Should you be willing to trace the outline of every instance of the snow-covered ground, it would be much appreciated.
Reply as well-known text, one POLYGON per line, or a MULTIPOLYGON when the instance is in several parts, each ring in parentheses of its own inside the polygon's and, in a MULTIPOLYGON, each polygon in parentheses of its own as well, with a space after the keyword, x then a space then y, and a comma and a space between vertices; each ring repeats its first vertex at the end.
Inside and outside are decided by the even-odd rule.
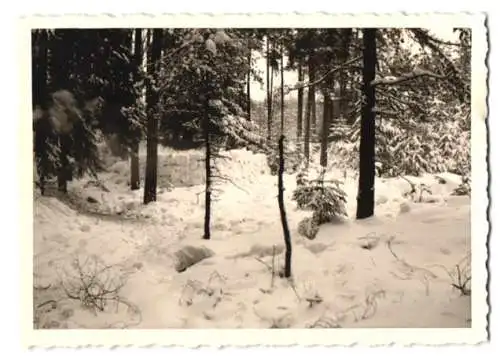
MULTIPOLYGON (((277 178, 269 175, 261 156, 238 150, 237 160, 226 163, 224 170, 235 182, 221 186, 212 213, 212 239, 203 241, 204 187, 160 189, 157 202, 146 206, 142 205, 143 190, 131 191, 126 184, 129 176, 127 162, 118 162, 99 177, 109 193, 85 179, 71 183, 69 200, 35 195, 34 220, 34 307, 37 326, 49 328, 245 328, 364 327, 470 327, 471 301, 455 287, 457 264, 463 274, 470 268, 470 199, 466 196, 450 196, 451 192, 460 184, 460 176, 441 173, 441 182, 433 175, 410 179, 430 185, 433 195, 424 195, 424 202, 415 202, 403 196, 410 188, 409 183, 401 178, 376 180, 376 214, 372 219, 355 221, 357 180, 348 173, 343 186, 349 197, 347 207, 350 219, 342 223, 323 225, 314 241, 298 235, 297 224, 310 213, 298 210, 290 195, 295 187, 295 175, 285 175, 286 208, 293 242, 292 281, 275 276, 284 262, 283 238, 277 201, 277 178), (78 298, 79 272, 93 274, 105 267, 95 278, 112 289, 114 283, 124 284, 117 292, 118 297, 96 312, 84 307, 81 300, 69 298, 65 291, 78 298), (211 256, 181 272, 176 271, 178 250, 187 246, 206 247, 211 256)), ((334 175, 344 180, 343 171, 334 175)))

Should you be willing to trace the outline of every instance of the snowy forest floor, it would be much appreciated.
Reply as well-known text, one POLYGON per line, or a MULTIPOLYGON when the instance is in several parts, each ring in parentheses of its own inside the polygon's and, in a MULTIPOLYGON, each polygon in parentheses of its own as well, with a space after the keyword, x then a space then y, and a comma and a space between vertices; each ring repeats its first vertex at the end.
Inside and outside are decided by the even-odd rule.
MULTIPOLYGON (((464 294, 451 284, 458 282, 457 268, 463 278, 470 273, 470 197, 449 195, 460 183, 460 177, 452 174, 440 174, 441 182, 433 175, 409 179, 429 185, 433 195, 425 195, 422 202, 413 202, 402 195, 411 188, 402 178, 376 179, 376 216, 359 222, 355 218, 357 179, 348 173, 344 186, 348 199, 347 208, 350 218, 344 222, 323 225, 314 241, 298 235, 297 224, 310 213, 298 210, 291 197, 295 184, 295 175, 285 175, 285 202, 293 242, 292 281, 282 279, 277 274, 284 258, 283 236, 277 201, 277 179, 261 167, 263 163, 259 155, 247 154, 248 164, 227 170, 235 184, 225 183, 213 205, 212 239, 203 241, 204 186, 159 190, 157 202, 142 206, 143 190, 131 191, 126 184, 129 176, 127 162, 121 161, 98 176, 109 192, 85 179, 72 182, 67 197, 34 195, 34 323, 36 328, 223 328, 392 327, 471 327, 471 303, 469 294, 464 294), (211 256, 181 272, 176 271, 178 250, 191 250, 185 246, 206 247, 211 256), (96 293, 101 287, 116 291, 105 295, 96 293), (107 298, 107 303, 98 303, 107 298)), ((333 175, 343 179, 343 171, 333 175)))

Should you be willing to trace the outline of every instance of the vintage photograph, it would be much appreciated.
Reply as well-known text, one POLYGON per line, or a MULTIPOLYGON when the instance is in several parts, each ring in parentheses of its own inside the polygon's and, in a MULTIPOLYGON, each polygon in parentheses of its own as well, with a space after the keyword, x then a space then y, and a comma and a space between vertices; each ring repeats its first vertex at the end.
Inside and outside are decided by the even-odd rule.
MULTIPOLYGON (((30 30, 33 180, 32 330, 91 329, 338 329, 389 328, 470 329, 474 324, 472 300, 476 291, 484 303, 486 282, 479 290, 473 289, 471 212, 479 212, 486 222, 486 208, 472 209, 472 137, 474 121, 484 133, 485 119, 473 119, 472 56, 474 28, 429 21, 428 26, 288 27, 156 27, 34 27, 30 30)), ((479 164, 476 172, 486 173, 486 165, 479 164)), ((486 238, 476 240, 485 248, 486 238)))

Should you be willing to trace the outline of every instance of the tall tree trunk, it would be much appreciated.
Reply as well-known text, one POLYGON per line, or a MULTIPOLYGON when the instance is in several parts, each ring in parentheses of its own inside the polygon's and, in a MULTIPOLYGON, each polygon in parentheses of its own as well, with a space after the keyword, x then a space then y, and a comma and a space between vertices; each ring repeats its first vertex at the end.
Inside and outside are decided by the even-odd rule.
POLYGON ((311 116, 312 102, 313 100, 311 88, 308 88, 307 97, 306 108, 306 112, 304 142, 304 155, 306 163, 306 167, 308 167, 310 159, 310 149, 311 127, 311 116))
POLYGON ((266 88, 267 94, 266 92, 267 98, 267 140, 269 141, 271 140, 272 124, 272 102, 271 87, 270 72, 271 68, 270 55, 270 46, 269 39, 267 36, 266 41, 266 88))
POLYGON ((284 119, 284 66, 283 55, 284 57, 283 50, 283 46, 281 43, 280 50, 280 77, 281 81, 280 86, 280 101, 281 109, 280 120, 280 134, 283 135, 284 133, 284 126, 285 128, 284 119))
MULTIPOLYGON (((147 149, 146 170, 144 192, 144 204, 156 201, 157 183, 158 149, 158 117, 156 113, 156 107, 158 103, 158 93, 153 89, 152 84, 148 83, 146 98, 148 119, 147 128, 147 149)), ((153 29, 150 54, 148 54, 148 71, 149 75, 154 76, 161 55, 162 33, 162 29, 153 29)))
POLYGON ((275 68, 271 67, 270 72, 270 115, 271 123, 270 121, 271 127, 271 134, 272 136, 273 128, 273 123, 275 107, 274 106, 274 69, 275 68))
POLYGON ((252 60, 252 52, 250 48, 248 58, 248 63, 247 84, 247 113, 248 121, 251 122, 251 80, 252 60))
MULTIPOLYGON (((313 85, 308 88, 311 93, 311 102, 310 106, 311 116, 310 122, 311 126, 311 133, 313 142, 317 141, 316 140, 317 135, 316 102, 316 87, 317 86, 313 85)), ((316 76, 315 71, 316 73, 314 58, 310 56, 309 65, 309 79, 312 83, 316 80, 316 76)))
MULTIPOLYGON (((135 137, 132 141, 131 150, 131 190, 136 190, 140 188, 140 178, 139 155, 140 131, 136 131, 135 137)), ((143 61, 142 34, 142 29, 135 29, 134 50, 134 58, 137 69, 141 69, 143 61)), ((136 81, 139 81, 138 76, 136 81)))
POLYGON ((332 101, 329 94, 326 90, 324 93, 323 113, 323 117, 321 135, 320 163, 321 167, 327 167, 328 139, 330 124, 332 115, 332 101))
POLYGON ((375 171, 375 114, 373 110, 375 106, 375 87, 370 83, 375 79, 376 59, 376 29, 373 28, 363 29, 363 92, 365 100, 362 109, 359 161, 360 168, 359 177, 359 184, 357 200, 357 219, 362 219, 370 217, 374 214, 374 193, 375 171))
POLYGON ((285 135, 281 134, 278 145, 279 147, 279 158, 278 181, 278 202, 280 213, 280 217, 282 225, 284 237, 285 247, 285 258, 284 277, 288 278, 291 277, 291 263, 292 249, 291 238, 289 229, 287 219, 284 201, 284 196, 283 175, 285 166, 284 155, 284 136, 285 135))
POLYGON ((211 174, 211 157, 210 130, 210 125, 209 112, 208 99, 206 99, 205 108, 204 124, 203 126, 204 130, 205 152, 206 150, 205 159, 205 171, 206 175, 205 188, 205 205, 204 228, 204 232, 203 239, 210 239, 211 235, 210 231, 211 209, 211 194, 212 188, 211 181, 212 183, 211 174))
MULTIPOLYGON (((298 95, 297 106, 298 110, 297 117, 297 143, 300 144, 300 141, 302 137, 303 129, 303 106, 304 94, 304 90, 301 86, 298 91, 298 95)), ((303 82, 304 78, 303 69, 301 61, 299 59, 298 66, 298 79, 299 83, 303 82)))

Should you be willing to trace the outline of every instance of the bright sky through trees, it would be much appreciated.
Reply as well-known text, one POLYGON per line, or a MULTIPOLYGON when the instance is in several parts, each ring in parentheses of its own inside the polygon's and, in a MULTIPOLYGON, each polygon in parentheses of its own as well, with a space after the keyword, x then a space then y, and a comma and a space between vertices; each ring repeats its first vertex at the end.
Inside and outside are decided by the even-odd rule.
MULTIPOLYGON (((458 41, 458 35, 453 32, 453 28, 449 27, 439 27, 429 28, 433 35, 441 39, 448 41, 458 41)), ((251 86, 251 100, 260 101, 264 100, 266 95, 265 84, 261 85, 256 81, 252 81, 251 86)), ((260 71, 265 80, 265 71, 266 61, 264 55, 258 52, 254 52, 254 59, 256 59, 256 63, 255 68, 260 71)), ((284 81, 285 85, 295 85, 297 81, 297 71, 284 71, 284 81)), ((277 87, 279 84, 279 72, 274 72, 274 83, 277 87)), ((296 96, 296 92, 292 92, 288 95, 285 95, 285 98, 291 98, 296 96)), ((286 62, 286 56, 285 58, 285 64, 286 62)))

